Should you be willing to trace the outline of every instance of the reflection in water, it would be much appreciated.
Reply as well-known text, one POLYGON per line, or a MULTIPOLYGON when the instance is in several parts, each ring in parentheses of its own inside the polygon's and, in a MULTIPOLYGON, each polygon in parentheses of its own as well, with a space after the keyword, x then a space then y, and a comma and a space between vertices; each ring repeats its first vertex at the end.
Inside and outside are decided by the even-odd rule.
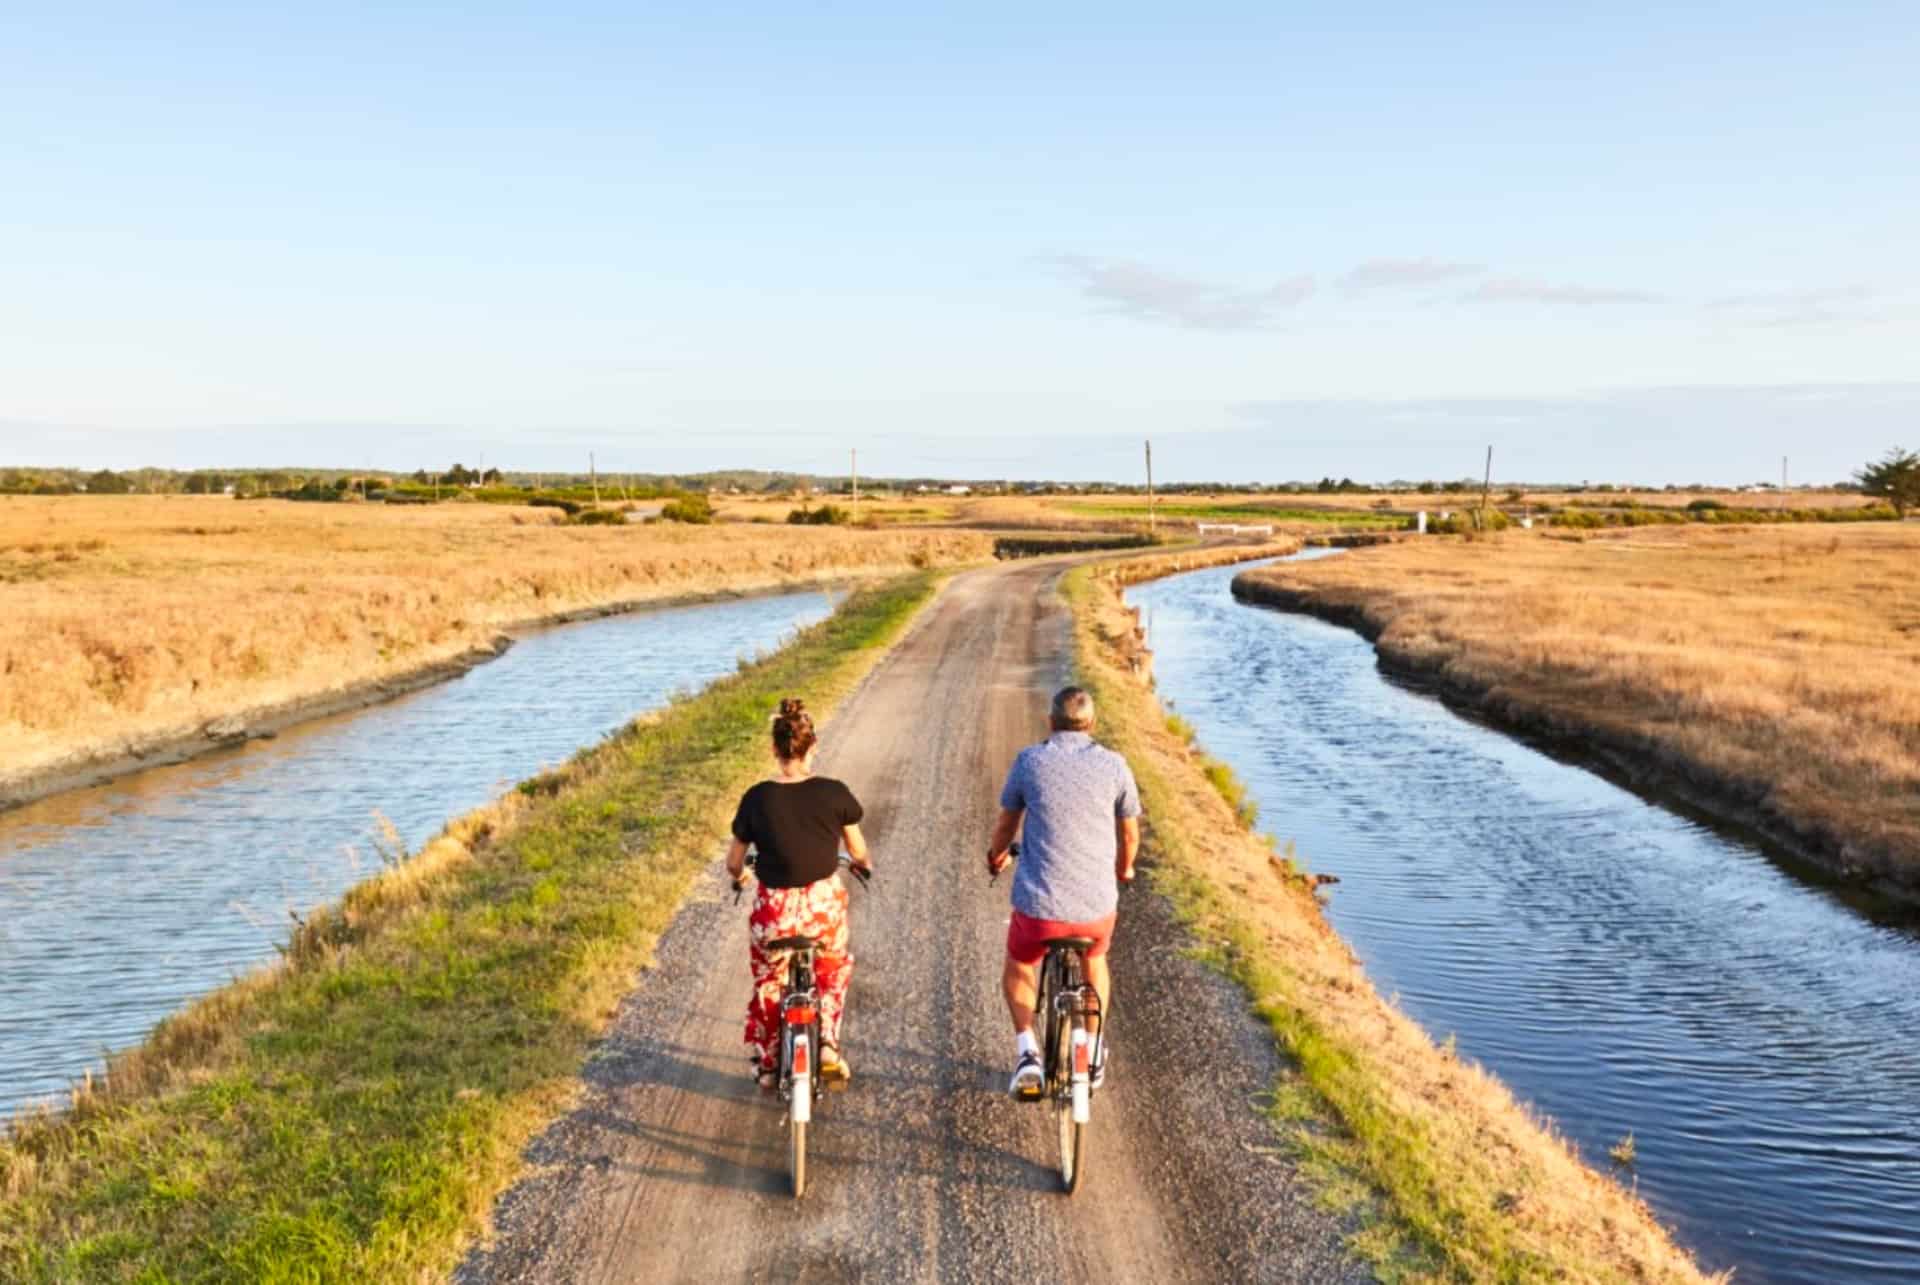
POLYGON ((134 1043, 163 1015, 268 958, 286 937, 289 911, 328 901, 379 867, 380 818, 413 850, 445 823, 683 689, 697 688, 830 610, 830 599, 816 591, 615 616, 531 634, 501 657, 456 680, 362 712, 303 725, 276 738, 52 798, 0 816, 0 1118, 22 1103, 56 1094, 104 1051, 134 1043))
POLYGON ((1247 781, 1267 831, 1297 841, 1307 867, 1341 876, 1328 912, 1376 982, 1439 1039, 1448 1035, 1549 1116, 1603 1168, 1607 1146, 1631 1130, 1637 1137, 1637 1187, 1708 1267, 1739 1266, 1738 1281, 1913 1281, 1920 1278, 1920 942, 1911 924, 1876 923, 1747 846, 1451 713, 1436 701, 1384 681, 1363 638, 1319 621, 1235 604, 1229 568, 1183 575, 1129 592, 1148 619, 1160 692, 1247 781))

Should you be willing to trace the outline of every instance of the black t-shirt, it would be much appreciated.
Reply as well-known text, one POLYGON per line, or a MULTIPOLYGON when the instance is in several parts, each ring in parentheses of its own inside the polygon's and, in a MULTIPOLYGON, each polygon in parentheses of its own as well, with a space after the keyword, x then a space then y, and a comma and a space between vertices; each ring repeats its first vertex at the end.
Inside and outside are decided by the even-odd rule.
POLYGON ((837 779, 816 776, 797 782, 762 781, 742 795, 731 829, 736 838, 757 848, 755 871, 760 882, 773 888, 801 887, 836 874, 842 827, 860 822, 864 811, 848 787, 837 779))

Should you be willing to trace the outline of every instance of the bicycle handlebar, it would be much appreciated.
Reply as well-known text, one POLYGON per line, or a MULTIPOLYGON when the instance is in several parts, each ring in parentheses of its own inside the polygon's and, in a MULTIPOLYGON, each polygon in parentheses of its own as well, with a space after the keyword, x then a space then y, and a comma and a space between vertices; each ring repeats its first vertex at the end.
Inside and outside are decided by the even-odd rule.
MULTIPOLYGON (((873 876, 872 867, 853 864, 850 854, 843 851, 838 854, 837 865, 849 871, 864 889, 869 887, 873 876)), ((741 875, 733 881, 734 904, 738 906, 747 885, 746 868, 757 867, 757 849, 750 848, 745 856, 741 875)))

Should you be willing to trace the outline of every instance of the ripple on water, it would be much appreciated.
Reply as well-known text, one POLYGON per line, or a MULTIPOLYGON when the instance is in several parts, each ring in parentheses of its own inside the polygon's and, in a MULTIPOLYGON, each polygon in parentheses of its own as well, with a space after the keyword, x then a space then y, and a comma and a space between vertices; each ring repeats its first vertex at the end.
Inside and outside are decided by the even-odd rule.
POLYGON ((380 867, 377 816, 391 821, 409 848, 417 848, 444 823, 664 701, 677 689, 695 689, 828 613, 830 599, 815 591, 613 616, 531 634, 499 658, 455 680, 382 706, 292 729, 280 737, 47 800, 0 816, 0 1092, 0 1117, 30 1100, 59 1093, 104 1051, 133 1044, 164 1014, 262 962, 285 940, 289 910, 327 902, 380 867))
POLYGON ((1328 623, 1234 604, 1228 568, 1182 575, 1129 591, 1149 622, 1159 691, 1247 782, 1265 830, 1296 844, 1307 867, 1340 875, 1328 912, 1378 985, 1439 1038, 1455 1033, 1461 1053, 1485 1063, 1604 1167, 1606 1147, 1633 1131, 1638 1189, 1709 1266, 1738 1265, 1740 1281, 1912 1281, 1920 1278, 1920 932, 1868 920, 1751 847, 1453 714, 1438 702, 1383 680, 1366 641, 1328 623))

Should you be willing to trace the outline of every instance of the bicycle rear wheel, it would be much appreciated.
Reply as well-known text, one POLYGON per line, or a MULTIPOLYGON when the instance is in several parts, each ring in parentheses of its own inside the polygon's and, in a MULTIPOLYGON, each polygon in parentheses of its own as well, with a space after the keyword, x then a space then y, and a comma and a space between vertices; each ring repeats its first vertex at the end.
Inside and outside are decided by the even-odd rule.
POLYGON ((789 1138, 789 1167, 792 1195, 797 1200, 804 1195, 808 1181, 807 1144, 813 1106, 817 1098, 817 1039, 813 1038, 813 1027, 787 1029, 782 1044, 788 1088, 787 1126, 789 1138))
POLYGON ((798 1199, 804 1195, 807 1181, 807 1142, 808 1124, 789 1120, 789 1165, 793 1198, 798 1199))
POLYGON ((1069 1102, 1058 1101, 1054 1107, 1058 1125, 1060 1156, 1060 1172, 1063 1192, 1070 1196, 1077 1192, 1084 1173, 1087 1141, 1087 1127, 1073 1119, 1073 1111, 1069 1102))

